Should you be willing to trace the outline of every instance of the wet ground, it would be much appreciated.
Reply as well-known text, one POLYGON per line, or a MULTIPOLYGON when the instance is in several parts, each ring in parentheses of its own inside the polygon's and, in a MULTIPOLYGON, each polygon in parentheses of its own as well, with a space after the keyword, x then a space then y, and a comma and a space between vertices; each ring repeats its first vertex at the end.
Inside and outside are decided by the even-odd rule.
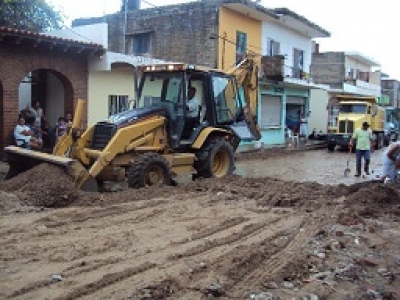
POLYGON ((330 152, 326 150, 292 151, 283 152, 282 155, 272 155, 268 158, 268 151, 254 152, 254 154, 245 154, 251 159, 238 159, 236 174, 246 177, 272 177, 290 181, 313 181, 324 184, 353 184, 362 181, 372 179, 381 172, 382 158, 384 152, 386 148, 373 152, 371 159, 371 174, 364 179, 355 177, 355 154, 353 153, 349 156, 348 152, 342 151, 330 152), (351 172, 347 178, 343 175, 346 168, 348 158, 351 172))

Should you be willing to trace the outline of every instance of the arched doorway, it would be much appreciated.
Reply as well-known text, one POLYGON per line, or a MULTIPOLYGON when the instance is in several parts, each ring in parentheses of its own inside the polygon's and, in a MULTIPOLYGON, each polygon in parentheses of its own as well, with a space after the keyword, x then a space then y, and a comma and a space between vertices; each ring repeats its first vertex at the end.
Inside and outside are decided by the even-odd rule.
POLYGON ((54 129, 59 117, 65 117, 66 113, 72 113, 73 109, 73 91, 72 84, 66 76, 52 69, 39 69, 28 72, 19 84, 18 97, 18 106, 20 112, 25 109, 34 108, 38 103, 43 110, 45 117, 42 123, 42 129, 49 132, 49 138, 46 144, 51 147, 54 140, 54 129))

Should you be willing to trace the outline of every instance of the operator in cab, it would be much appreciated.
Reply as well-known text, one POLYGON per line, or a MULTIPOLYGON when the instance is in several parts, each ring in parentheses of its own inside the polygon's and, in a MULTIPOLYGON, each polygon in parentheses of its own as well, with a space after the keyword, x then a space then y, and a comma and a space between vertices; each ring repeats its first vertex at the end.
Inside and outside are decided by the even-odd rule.
POLYGON ((184 133, 183 134, 184 138, 189 138, 194 128, 195 128, 199 125, 200 121, 200 113, 201 105, 199 100, 195 97, 197 91, 195 87, 191 86, 188 89, 186 108, 186 117, 185 122, 184 133))

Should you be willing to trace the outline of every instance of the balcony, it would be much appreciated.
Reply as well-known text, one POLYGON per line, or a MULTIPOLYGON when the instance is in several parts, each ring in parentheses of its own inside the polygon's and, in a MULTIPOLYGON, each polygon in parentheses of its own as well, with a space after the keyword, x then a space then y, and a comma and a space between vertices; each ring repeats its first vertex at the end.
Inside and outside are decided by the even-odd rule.
POLYGON ((282 55, 276 55, 274 56, 263 56, 261 60, 261 78, 263 79, 280 82, 283 81, 284 75, 284 65, 285 57, 282 55))
POLYGON ((285 57, 282 55, 278 55, 274 56, 263 56, 261 62, 261 75, 260 79, 270 81, 281 82, 289 86, 299 86, 308 88, 329 89, 329 86, 314 83, 309 73, 306 72, 298 68, 296 68, 285 65, 285 57))
POLYGON ((356 79, 357 80, 354 80, 352 84, 351 84, 344 82, 343 85, 343 91, 347 93, 364 95, 367 96, 374 96, 379 97, 381 94, 381 86, 356 79))

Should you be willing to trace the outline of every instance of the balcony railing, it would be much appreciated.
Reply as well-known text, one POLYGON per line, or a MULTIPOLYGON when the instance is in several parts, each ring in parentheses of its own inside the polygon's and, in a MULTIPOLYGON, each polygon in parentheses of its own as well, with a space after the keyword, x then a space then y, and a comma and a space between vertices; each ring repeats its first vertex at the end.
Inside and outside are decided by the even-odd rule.
POLYGON ((310 75, 300 68, 290 67, 292 66, 285 65, 285 57, 282 55, 276 55, 274 56, 263 56, 261 61, 262 67, 261 69, 262 73, 261 77, 270 80, 278 81, 282 81, 286 78, 291 78, 305 80, 311 80, 310 75))
POLYGON ((261 60, 261 69, 262 75, 261 77, 269 80, 278 81, 283 81, 284 75, 284 63, 285 57, 282 55, 277 55, 275 56, 263 56, 261 60))

